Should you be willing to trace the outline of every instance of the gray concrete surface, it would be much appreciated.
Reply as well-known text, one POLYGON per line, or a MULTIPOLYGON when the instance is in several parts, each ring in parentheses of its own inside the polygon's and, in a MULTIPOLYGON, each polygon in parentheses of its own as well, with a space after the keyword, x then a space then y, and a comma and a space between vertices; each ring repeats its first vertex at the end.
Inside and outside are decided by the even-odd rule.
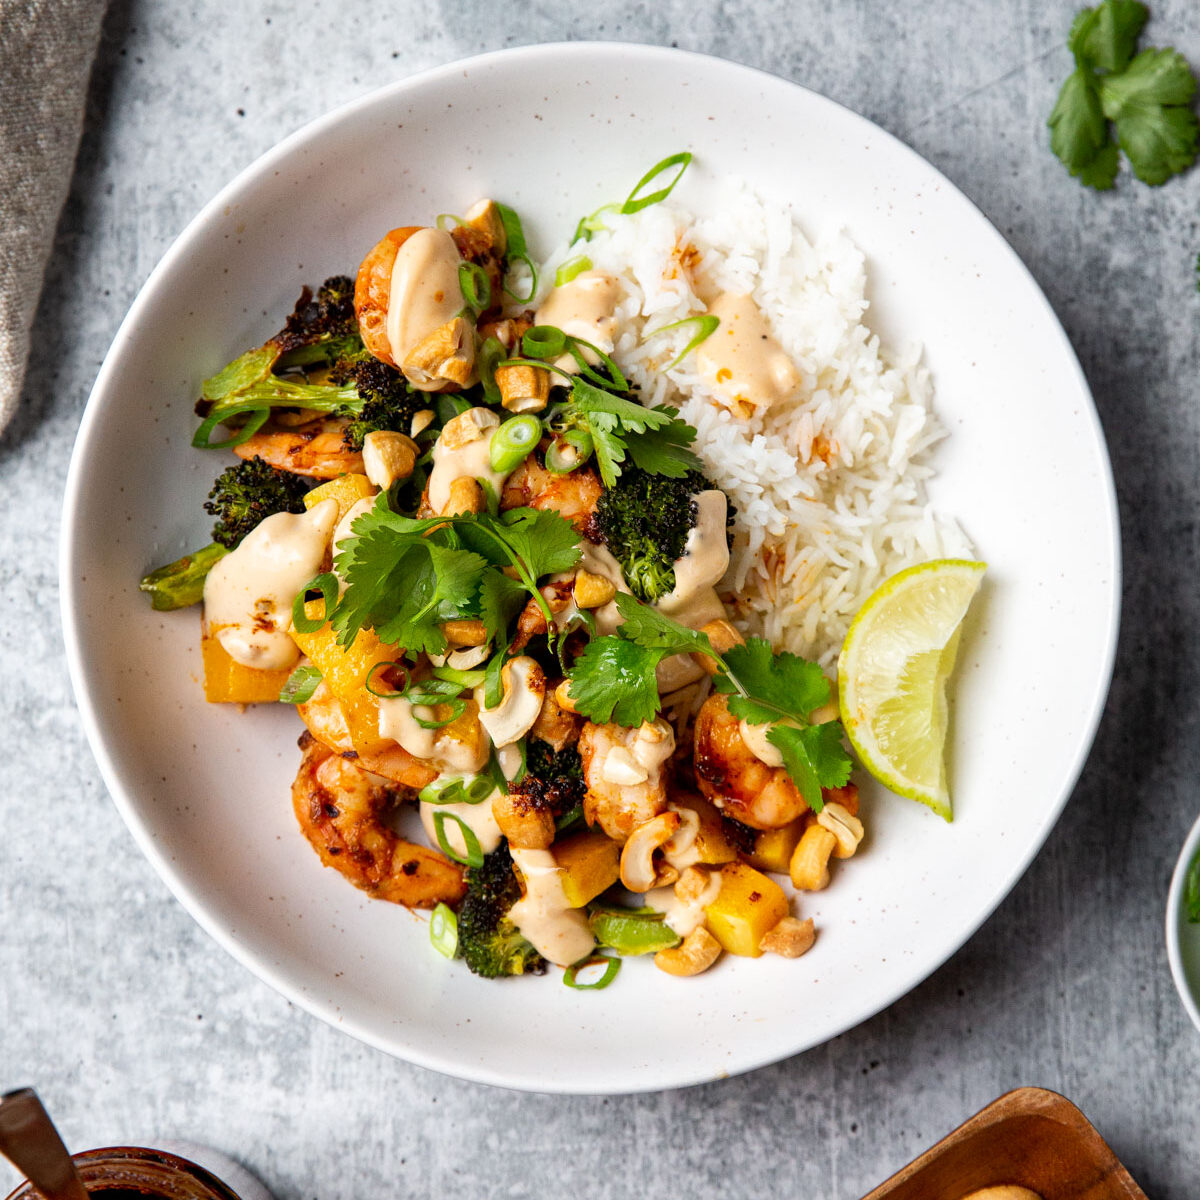
MULTIPOLYGON (((0 1086, 37 1085, 75 1147, 175 1137, 212 1144, 248 1164, 285 1200, 375 1196, 771 1196, 853 1200, 1003 1090, 1026 1083, 1061 1089, 1089 1114, 1152 1197, 1181 1200, 1200 1194, 1200 1040, 1177 1002, 1166 965, 1161 926, 1169 868, 1200 803, 1198 531, 1200 407, 1195 258, 1200 245, 1200 171, 1153 191, 1126 178, 1102 197, 1072 182, 1048 150, 1045 120, 1069 61, 1062 44, 1075 0, 973 0, 932 5, 753 0, 486 5, 477 1, 350 3, 114 0, 93 79, 85 139, 43 297, 22 415, 0 445, 3 631, 0 635, 0 929, 0 1086), (124 310, 168 243, 221 183, 288 132, 347 98, 421 68, 504 45, 570 38, 641 40, 724 55, 807 84, 880 123, 926 155, 983 208, 1030 266, 1065 324, 1089 376, 1113 453, 1126 551, 1125 612, 1116 679, 1094 751, 1067 812, 1031 870, 980 933, 938 973, 885 1013, 818 1050, 740 1078, 678 1092, 614 1100, 516 1095, 446 1079, 380 1055, 296 1010, 223 953, 166 892, 110 805, 81 732, 66 677, 57 613, 56 530, 68 454, 89 387, 124 310)), ((1176 45, 1200 66, 1200 17, 1192 0, 1154 0, 1149 41, 1176 45)))

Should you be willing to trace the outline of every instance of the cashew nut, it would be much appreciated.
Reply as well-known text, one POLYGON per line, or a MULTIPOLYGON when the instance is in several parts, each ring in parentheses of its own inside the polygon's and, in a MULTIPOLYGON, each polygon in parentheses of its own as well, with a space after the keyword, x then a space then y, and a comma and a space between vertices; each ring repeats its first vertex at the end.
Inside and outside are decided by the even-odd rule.
POLYGON ((485 198, 477 202, 465 213, 465 220, 467 225, 488 235, 491 239, 492 247, 498 255, 503 255, 507 248, 507 237, 497 204, 493 201, 485 198))
POLYGON ((647 769, 635 759, 629 749, 617 744, 608 751, 601 768, 601 775, 607 782, 627 786, 633 786, 646 782, 649 776, 647 769))
POLYGON ((433 423, 436 418, 436 412, 432 409, 423 409, 414 413, 411 421, 410 436, 415 438, 433 423))
POLYGON ((480 513, 486 509, 486 502, 482 488, 476 479, 468 476, 464 476, 453 480, 449 487, 449 497, 441 515, 453 515, 467 513, 480 513))
POLYGON ((502 406, 508 411, 516 414, 542 411, 548 404, 550 385, 550 372, 542 367, 522 365, 496 367, 494 374, 495 381, 500 392, 502 406))
POLYGON ((815 891, 824 889, 829 883, 828 861, 837 843, 836 836, 819 824, 812 824, 805 829, 791 857, 789 864, 789 875, 794 887, 801 890, 815 891))
POLYGON ((480 707, 480 720, 497 748, 514 743, 528 732, 540 713, 546 687, 545 675, 537 661, 528 656, 520 656, 505 664, 502 673, 504 692, 500 704, 490 709, 480 707))
POLYGON ((591 609, 600 607, 612 600, 616 593, 616 585, 608 578, 580 569, 575 576, 573 591, 575 603, 581 609, 591 609))
POLYGON ((842 859, 853 857, 864 836, 864 827, 861 821, 840 804, 835 802, 826 802, 816 819, 819 825, 830 833, 836 840, 835 857, 842 859))
POLYGON ((478 406, 467 410, 448 421, 443 428, 439 437, 440 444, 448 450, 458 450, 491 434, 500 424, 500 418, 490 409, 478 406))
POLYGON ((362 451, 365 473, 372 484, 385 490, 398 480, 408 478, 412 473, 420 450, 411 438, 401 433, 389 431, 372 431, 364 438, 362 451))
MULTIPOLYGON (((736 645, 744 644, 744 636, 726 619, 720 618, 706 623, 699 631, 708 635, 710 642, 717 654, 722 654, 736 645)), ((715 675, 719 669, 717 662, 707 654, 695 653, 691 656, 708 675, 715 675)))
POLYGON ((764 934, 760 942, 760 949, 766 952, 774 953, 788 958, 798 958, 807 952, 815 942, 815 930, 812 918, 801 920, 790 916, 784 918, 773 928, 764 934))
POLYGON ((655 965, 665 972, 678 977, 690 977, 701 973, 713 965, 721 953, 721 945, 702 924, 687 935, 679 946, 658 951, 654 959, 655 965))
POLYGON ((441 630, 448 643, 453 647, 468 647, 485 646, 488 640, 486 626, 482 620, 469 618, 459 618, 441 622, 441 630))
POLYGON ((653 857, 656 850, 672 837, 680 823, 678 814, 668 811, 659 814, 636 828, 623 847, 620 860, 620 876, 622 884, 632 892, 642 893, 666 880, 660 880, 660 873, 656 871, 653 857))
POLYGON ((402 371, 414 388, 423 391, 436 391, 465 386, 472 382, 475 359, 474 327, 462 316, 457 316, 424 337, 409 350, 401 364, 402 371))

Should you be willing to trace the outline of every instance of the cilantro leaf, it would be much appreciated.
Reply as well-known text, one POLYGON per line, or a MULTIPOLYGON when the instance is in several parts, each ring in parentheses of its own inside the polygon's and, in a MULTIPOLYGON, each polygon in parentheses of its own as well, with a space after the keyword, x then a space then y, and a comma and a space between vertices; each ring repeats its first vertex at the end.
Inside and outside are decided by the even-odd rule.
POLYGON ((499 521, 505 539, 516 551, 533 577, 569 571, 577 565, 581 557, 580 536, 572 524, 557 511, 517 508, 501 514, 499 521))
POLYGON ((819 666, 788 652, 774 653, 768 641, 753 637, 743 645, 733 647, 723 655, 728 674, 716 676, 715 685, 720 692, 731 694, 729 709, 736 716, 755 724, 770 722, 789 717, 806 720, 810 713, 828 702, 830 695, 829 681, 819 666))
POLYGON ((485 573, 481 581, 479 591, 479 617, 484 623, 489 641, 501 635, 524 605, 528 592, 521 583, 510 578, 499 571, 493 570, 485 573))
POLYGON ((620 628, 621 636, 645 648, 662 650, 667 654, 697 652, 713 655, 713 649, 707 634, 692 630, 665 616, 656 609, 643 603, 631 594, 618 592, 614 599, 623 622, 620 628))
POLYGON ((1078 176, 1090 167, 1098 155, 1111 141, 1094 78, 1090 72, 1078 66, 1063 84, 1048 123, 1051 129, 1051 148, 1072 174, 1078 176))
POLYGON ((1123 115, 1134 110, 1148 111, 1156 107, 1188 104, 1196 92, 1196 81, 1186 60, 1176 50, 1149 48, 1139 53, 1123 73, 1106 75, 1100 80, 1100 94, 1104 116, 1118 122, 1123 115))
MULTIPOLYGON (((704 471, 704 464, 689 447, 696 437, 696 430, 686 422, 674 418, 664 427, 627 435, 626 442, 627 451, 635 466, 646 472, 672 478, 683 478, 691 471, 704 471)), ((663 412, 674 412, 664 407, 663 412)))
POLYGON ((599 725, 614 721, 626 727, 636 727, 655 718, 660 707, 656 673, 657 665, 667 654, 665 650, 645 647, 618 636, 608 635, 591 640, 573 664, 569 694, 578 712, 599 725))
POLYGON ((1117 144, 1110 138, 1087 166, 1075 173, 1082 183, 1097 190, 1109 190, 1114 186, 1119 166, 1119 150, 1117 144))
POLYGON ((650 429, 658 429, 668 426, 674 418, 674 413, 662 407, 648 408, 636 401, 603 390, 577 377, 572 386, 572 401, 580 411, 591 417, 601 414, 613 418, 615 424, 610 423, 610 427, 620 426, 623 430, 641 432, 650 429))
POLYGON ((785 724, 774 725, 767 733, 767 740, 780 751, 789 776, 800 791, 805 801, 815 813, 823 809, 822 788, 842 787, 849 779, 852 762, 842 743, 842 729, 839 722, 831 721, 817 725, 796 726, 785 724))
POLYGON ((1105 0, 1097 8, 1084 8, 1076 17, 1068 38, 1068 45, 1078 63, 1110 72, 1122 72, 1130 61, 1136 49, 1137 41, 1148 17, 1148 8, 1137 0, 1105 0))

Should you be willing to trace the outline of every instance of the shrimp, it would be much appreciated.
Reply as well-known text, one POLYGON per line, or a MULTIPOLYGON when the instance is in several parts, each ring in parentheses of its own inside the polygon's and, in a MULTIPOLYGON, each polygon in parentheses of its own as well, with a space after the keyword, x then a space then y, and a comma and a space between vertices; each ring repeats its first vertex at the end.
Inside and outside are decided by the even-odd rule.
POLYGON ((342 704, 323 680, 309 700, 297 706, 300 715, 312 736, 330 751, 394 783, 418 789, 433 781, 438 773, 431 765, 417 758, 397 744, 371 754, 362 754, 356 750, 342 704))
POLYGON ((784 826, 808 810, 805 801, 783 767, 772 767, 758 758, 745 743, 740 732, 739 721, 729 710, 727 696, 714 694, 705 701, 696 719, 694 737, 694 766, 698 785, 702 793, 728 816, 755 829, 766 830, 784 826))
POLYGON ((306 732, 299 738, 303 756, 292 790, 294 808, 300 827, 324 864, 339 871, 348 881, 375 897, 415 908, 431 908, 440 902, 455 903, 466 891, 461 868, 432 849, 404 841, 383 822, 383 813, 401 797, 401 790, 369 774, 338 755, 306 732))
POLYGON ((343 434, 348 422, 343 418, 323 417, 290 429, 274 427, 255 434, 234 448, 235 453, 244 459, 262 458, 273 467, 295 474, 322 479, 332 479, 344 474, 361 474, 365 471, 361 453, 348 450, 344 443, 343 434))
POLYGON ((597 725, 589 721, 584 727, 578 744, 587 791, 583 803, 585 817, 589 825, 598 824, 610 838, 622 842, 638 827, 665 810, 667 806, 666 780, 663 767, 674 751, 675 742, 672 728, 660 719, 633 729, 613 724, 597 725))
POLYGON ((589 467, 584 467, 565 474, 556 474, 548 470, 537 461, 536 455, 530 455, 509 477, 505 484, 500 506, 503 510, 527 506, 535 509, 556 511, 582 532, 593 512, 603 489, 595 471, 589 467))
POLYGON ((407 240, 422 227, 393 228, 371 249, 361 263, 356 277, 354 303, 361 337, 366 348, 374 357, 394 367, 398 366, 392 355, 386 327, 391 288, 392 271, 398 251, 407 240))
MULTIPOLYGON (((546 617, 541 605, 532 596, 517 618, 516 629, 510 648, 513 653, 521 652, 534 637, 548 632, 546 617)), ((540 591, 552 616, 556 618, 569 607, 573 594, 573 576, 543 585, 540 591)))

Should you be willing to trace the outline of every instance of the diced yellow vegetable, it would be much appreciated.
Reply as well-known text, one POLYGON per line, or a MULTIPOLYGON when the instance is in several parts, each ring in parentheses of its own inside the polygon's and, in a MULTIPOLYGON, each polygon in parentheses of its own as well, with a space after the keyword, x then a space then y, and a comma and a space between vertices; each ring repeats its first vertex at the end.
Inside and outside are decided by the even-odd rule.
MULTIPOLYGON (((321 672, 324 680, 337 697, 344 701, 351 701, 365 693, 367 678, 374 667, 380 663, 397 661, 402 653, 400 648, 382 641, 369 629, 362 629, 348 647, 340 645, 331 626, 327 623, 313 633, 292 632, 293 639, 303 652, 321 672)), ((312 617, 319 617, 323 600, 309 601, 305 611, 312 617)))
POLYGON ((574 908, 582 907, 619 880, 620 845, 601 831, 584 831, 554 843, 552 851, 556 863, 562 870, 562 886, 569 905, 574 908))
POLYGON ((240 664, 228 654, 215 636, 204 634, 202 638, 202 658, 204 670, 205 699, 211 703, 238 703, 243 704, 277 702, 282 687, 291 673, 290 669, 276 671, 255 669, 240 664))
POLYGON ((803 831, 805 819, 801 818, 781 828, 760 832, 756 839, 753 851, 745 855, 748 862, 759 870, 787 875, 792 855, 803 831))
POLYGON ((353 505, 362 499, 373 496, 377 490, 365 474, 352 473, 340 476, 324 483, 308 492, 304 498, 305 507, 310 510, 317 504, 329 498, 338 501, 338 522, 342 520, 353 505))
POLYGON ((789 914, 788 900, 781 887, 767 876, 742 862, 725 864, 721 872, 721 889, 716 899, 706 908, 706 923, 709 930, 725 950, 735 955, 757 957, 762 954, 761 943, 763 936, 789 914))
POLYGON ((719 811, 706 799, 698 795, 689 794, 678 801, 678 806, 692 809, 697 813, 700 822, 694 845, 698 855, 697 862, 707 865, 715 865, 735 861, 738 856, 736 848, 727 836, 719 811))

